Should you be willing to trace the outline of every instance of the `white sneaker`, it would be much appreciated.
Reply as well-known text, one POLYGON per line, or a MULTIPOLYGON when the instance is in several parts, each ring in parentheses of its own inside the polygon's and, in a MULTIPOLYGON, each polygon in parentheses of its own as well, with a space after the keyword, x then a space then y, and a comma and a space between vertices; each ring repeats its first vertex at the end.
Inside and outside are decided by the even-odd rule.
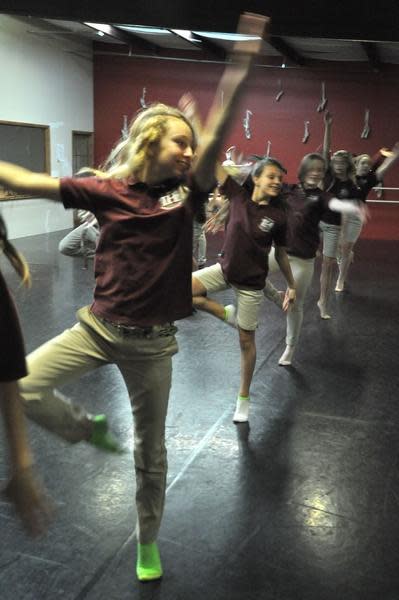
POLYGON ((295 348, 295 346, 289 345, 287 345, 285 350, 277 363, 281 366, 290 366, 292 363, 292 359, 294 354, 295 348))
POLYGON ((236 314, 236 307, 233 304, 224 306, 226 316, 225 321, 228 324, 232 327, 235 328, 237 327, 236 314))
POLYGON ((236 409, 233 418, 233 423, 239 423, 248 422, 249 408, 249 399, 242 399, 238 397, 236 404, 236 409))

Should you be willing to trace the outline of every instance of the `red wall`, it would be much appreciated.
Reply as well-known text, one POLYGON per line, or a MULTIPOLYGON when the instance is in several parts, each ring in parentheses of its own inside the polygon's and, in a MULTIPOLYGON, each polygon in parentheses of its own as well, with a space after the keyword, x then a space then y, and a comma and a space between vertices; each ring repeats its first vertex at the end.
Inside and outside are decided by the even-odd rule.
MULTIPOLYGON (((317 113, 316 108, 320 98, 321 81, 325 81, 329 109, 333 115, 332 150, 347 149, 357 153, 373 153, 382 146, 392 146, 399 138, 398 100, 399 96, 399 69, 387 66, 382 73, 374 73, 365 66, 342 64, 332 65, 328 70, 255 67, 238 116, 224 147, 234 144, 245 154, 266 152, 267 140, 272 142, 271 154, 281 160, 288 170, 287 180, 295 181, 298 162, 305 153, 320 149, 323 138, 323 114, 317 113), (247 108, 254 112, 251 121, 252 139, 246 140, 241 121, 247 108), (365 107, 370 109, 371 136, 366 140, 361 139, 365 107), (305 119, 310 121, 310 137, 306 145, 302 143, 305 119), (280 78, 285 92, 280 102, 274 102, 280 78)), ((196 97, 201 113, 205 117, 224 66, 217 64, 134 58, 99 54, 95 56, 94 71, 95 127, 95 162, 101 162, 119 137, 124 113, 130 119, 140 107, 139 102, 143 87, 147 88, 147 102, 160 101, 175 105, 182 94, 189 90, 196 97)), ((398 227, 392 227, 392 220, 399 222, 399 205, 373 206, 372 210, 376 217, 365 229, 363 236, 390 239, 399 238, 398 227)), ((399 164, 385 177, 385 186, 399 188, 399 164)), ((399 193, 386 193, 386 198, 399 199, 399 193)))

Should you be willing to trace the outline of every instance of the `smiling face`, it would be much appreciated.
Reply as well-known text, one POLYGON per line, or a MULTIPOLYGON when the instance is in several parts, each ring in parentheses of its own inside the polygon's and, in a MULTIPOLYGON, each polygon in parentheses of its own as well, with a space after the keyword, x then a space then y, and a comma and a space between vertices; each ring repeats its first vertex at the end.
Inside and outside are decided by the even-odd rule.
POLYGON ((313 188, 318 187, 321 183, 324 177, 325 173, 325 164, 323 160, 317 159, 312 159, 309 163, 303 176, 303 184, 305 188, 313 188))
POLYGON ((277 166, 271 165, 266 165, 260 175, 256 176, 253 176, 254 188, 252 199, 257 202, 278 196, 282 188, 283 176, 283 172, 277 166))
POLYGON ((150 175, 152 182, 159 182, 171 178, 182 178, 189 169, 191 165, 194 153, 193 148, 194 144, 193 135, 191 129, 183 120, 173 117, 169 117, 167 121, 166 133, 161 137, 157 152, 151 164, 150 175))
POLYGON ((371 160, 369 156, 367 155, 363 155, 358 161, 356 165, 356 175, 360 176, 364 176, 368 174, 371 168, 371 160))
POLYGON ((341 180, 347 179, 349 169, 349 165, 347 159, 340 157, 332 157, 331 162, 331 166, 334 176, 341 180))

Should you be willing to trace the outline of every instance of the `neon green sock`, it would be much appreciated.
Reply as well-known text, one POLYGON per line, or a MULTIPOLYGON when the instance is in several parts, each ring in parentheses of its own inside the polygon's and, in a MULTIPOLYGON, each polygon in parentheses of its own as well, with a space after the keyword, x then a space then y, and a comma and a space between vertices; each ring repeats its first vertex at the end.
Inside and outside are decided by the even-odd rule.
POLYGON ((248 401, 250 400, 250 396, 243 396, 239 394, 238 395, 238 399, 241 400, 246 401, 244 400, 248 401))
POLYGON ((163 574, 163 572, 158 547, 156 541, 149 544, 137 544, 137 555, 136 572, 137 576, 140 581, 149 581, 161 578, 163 574))

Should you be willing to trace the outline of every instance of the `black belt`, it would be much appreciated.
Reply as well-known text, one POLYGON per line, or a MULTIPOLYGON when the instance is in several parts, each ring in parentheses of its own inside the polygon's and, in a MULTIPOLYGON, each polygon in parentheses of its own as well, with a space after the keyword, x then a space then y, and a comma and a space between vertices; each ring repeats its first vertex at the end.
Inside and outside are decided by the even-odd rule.
POLYGON ((149 326, 145 327, 133 326, 129 326, 122 324, 109 321, 101 317, 96 316, 97 319, 110 329, 115 330, 121 335, 148 339, 152 339, 160 337, 165 337, 174 335, 177 331, 177 327, 171 322, 160 325, 149 326))

